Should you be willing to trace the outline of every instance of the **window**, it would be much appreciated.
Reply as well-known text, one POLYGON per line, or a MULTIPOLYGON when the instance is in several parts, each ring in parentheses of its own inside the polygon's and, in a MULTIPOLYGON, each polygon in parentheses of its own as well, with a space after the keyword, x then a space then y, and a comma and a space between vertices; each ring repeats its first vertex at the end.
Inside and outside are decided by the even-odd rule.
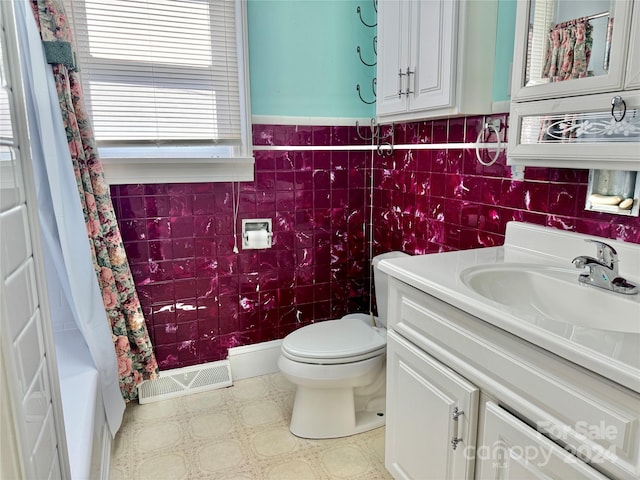
POLYGON ((250 127, 246 87, 248 83, 245 65, 246 54, 244 2, 237 0, 64 0, 73 24, 86 105, 90 113, 107 180, 112 183, 174 181, 251 180, 254 160, 249 156, 250 127))

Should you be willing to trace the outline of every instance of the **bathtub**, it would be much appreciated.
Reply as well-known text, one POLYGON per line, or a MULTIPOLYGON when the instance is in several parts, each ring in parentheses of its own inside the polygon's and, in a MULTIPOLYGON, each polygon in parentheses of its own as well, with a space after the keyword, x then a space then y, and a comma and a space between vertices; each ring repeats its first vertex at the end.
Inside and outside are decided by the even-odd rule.
POLYGON ((111 442, 111 438, 106 421, 101 392, 99 388, 99 375, 85 342, 78 329, 54 332, 61 395, 62 399, 65 430, 72 480, 99 479, 108 479, 111 442))

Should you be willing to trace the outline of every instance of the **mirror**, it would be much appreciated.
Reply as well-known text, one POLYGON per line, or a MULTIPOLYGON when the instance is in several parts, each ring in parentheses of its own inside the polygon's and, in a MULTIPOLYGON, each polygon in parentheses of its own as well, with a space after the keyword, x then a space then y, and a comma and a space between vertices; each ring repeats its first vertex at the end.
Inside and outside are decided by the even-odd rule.
POLYGON ((640 141, 640 129, 638 125, 638 109, 633 109, 628 111, 623 121, 617 122, 612 120, 612 113, 608 110, 580 113, 569 113, 523 116, 521 125, 520 138, 520 144, 556 144, 579 143, 636 143, 640 141))
POLYGON ((529 86, 576 79, 607 75, 610 64, 610 53, 614 24, 612 0, 532 0, 530 5, 527 59, 525 77, 525 86, 529 86))
MULTIPOLYGON (((21 170, 16 158, 17 149, 15 145, 15 137, 11 121, 10 100, 11 89, 6 74, 7 72, 6 67, 7 59, 3 55, 2 47, 0 49, 0 211, 4 211, 18 204, 20 200, 21 176, 21 170)), ((5 39, 0 34, 0 43, 5 39)))

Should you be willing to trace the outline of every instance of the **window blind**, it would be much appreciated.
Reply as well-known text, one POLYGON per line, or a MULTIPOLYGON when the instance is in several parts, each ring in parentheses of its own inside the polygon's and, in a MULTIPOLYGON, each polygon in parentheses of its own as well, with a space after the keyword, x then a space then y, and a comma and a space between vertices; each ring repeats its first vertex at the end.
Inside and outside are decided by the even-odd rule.
POLYGON ((556 0, 538 0, 531 5, 534 10, 530 20, 532 31, 529 36, 528 41, 527 60, 527 71, 526 84, 532 85, 549 82, 542 74, 545 64, 548 45, 549 30, 553 23, 554 13, 557 7, 556 0))
POLYGON ((87 107, 91 113, 96 139, 102 146, 151 145, 239 145, 242 141, 235 4, 234 0, 64 0, 73 25, 87 107))

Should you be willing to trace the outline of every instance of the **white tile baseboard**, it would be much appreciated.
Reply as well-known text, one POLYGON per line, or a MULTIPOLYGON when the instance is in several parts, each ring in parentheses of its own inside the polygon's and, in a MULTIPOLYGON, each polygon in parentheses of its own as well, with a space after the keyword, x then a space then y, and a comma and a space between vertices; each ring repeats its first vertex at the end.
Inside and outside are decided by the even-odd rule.
POLYGON ((282 340, 280 339, 255 344, 230 348, 228 352, 228 359, 230 363, 233 380, 239 380, 278 372, 279 370, 277 363, 281 348, 282 340))

